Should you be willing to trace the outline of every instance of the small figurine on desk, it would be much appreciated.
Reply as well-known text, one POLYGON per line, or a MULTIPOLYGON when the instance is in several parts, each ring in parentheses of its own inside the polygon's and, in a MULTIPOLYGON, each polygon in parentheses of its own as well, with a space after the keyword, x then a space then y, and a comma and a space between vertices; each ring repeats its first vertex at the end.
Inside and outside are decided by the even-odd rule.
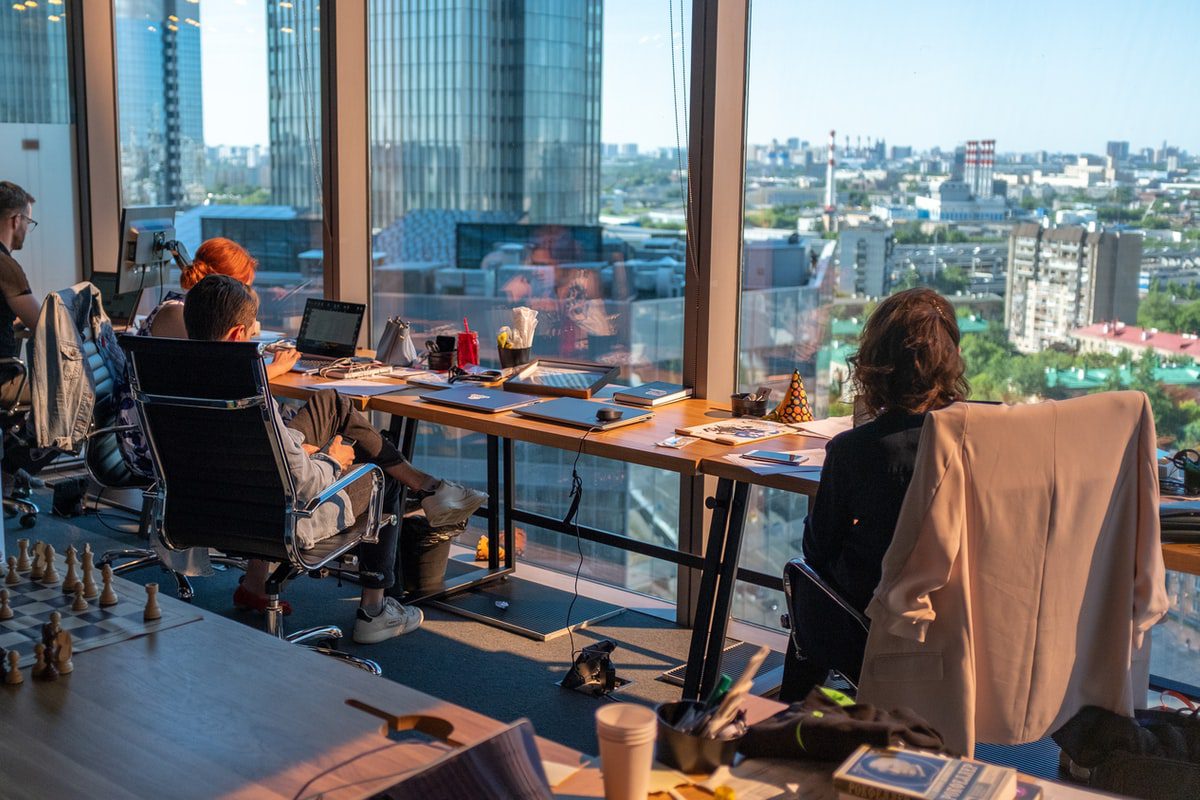
POLYGON ((810 422, 814 419, 802 378, 798 370, 794 370, 791 380, 782 400, 775 410, 766 419, 787 423, 810 422))

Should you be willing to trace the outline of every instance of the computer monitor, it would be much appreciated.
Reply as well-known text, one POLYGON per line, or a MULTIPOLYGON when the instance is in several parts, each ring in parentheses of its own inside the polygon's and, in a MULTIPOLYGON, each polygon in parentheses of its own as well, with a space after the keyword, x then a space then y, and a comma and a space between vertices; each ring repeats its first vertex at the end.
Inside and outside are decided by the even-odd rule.
POLYGON ((177 247, 175 231, 175 208, 171 206, 130 206, 122 209, 120 253, 117 268, 117 290, 119 294, 140 293, 142 289, 158 286, 164 282, 177 247))

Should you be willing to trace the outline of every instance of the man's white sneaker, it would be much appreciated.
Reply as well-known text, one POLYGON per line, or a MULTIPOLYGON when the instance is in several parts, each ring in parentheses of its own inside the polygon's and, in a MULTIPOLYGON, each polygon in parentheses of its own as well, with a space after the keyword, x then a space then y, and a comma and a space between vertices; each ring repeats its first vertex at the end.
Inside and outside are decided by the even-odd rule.
POLYGON ((360 606, 357 613, 357 617, 353 632, 353 641, 362 644, 372 644, 419 629, 424 616, 420 609, 410 606, 405 606, 393 598, 387 597, 379 614, 370 617, 360 606))
POLYGON ((465 522, 487 499, 487 494, 444 479, 436 488, 433 494, 423 499, 421 505, 431 528, 449 527, 465 522))

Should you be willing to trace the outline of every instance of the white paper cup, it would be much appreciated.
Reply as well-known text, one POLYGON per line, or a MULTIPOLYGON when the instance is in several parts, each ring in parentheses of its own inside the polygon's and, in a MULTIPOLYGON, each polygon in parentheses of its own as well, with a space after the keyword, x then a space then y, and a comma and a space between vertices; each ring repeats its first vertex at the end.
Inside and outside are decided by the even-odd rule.
POLYGON ((649 790, 650 774, 657 732, 657 717, 653 710, 633 703, 615 702, 602 707, 595 712, 604 788, 605 800, 645 800, 649 790))

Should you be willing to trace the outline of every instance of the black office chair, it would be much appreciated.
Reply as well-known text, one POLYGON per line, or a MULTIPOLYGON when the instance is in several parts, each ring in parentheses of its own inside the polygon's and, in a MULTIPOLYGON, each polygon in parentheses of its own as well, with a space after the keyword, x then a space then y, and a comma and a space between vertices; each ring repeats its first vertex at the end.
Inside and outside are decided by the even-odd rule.
MULTIPOLYGON (((28 488, 13 485, 9 496, 4 497, 2 503, 5 516, 19 516, 19 522, 22 528, 30 528, 36 524, 39 512, 39 507, 28 498, 28 488)), ((8 447, 10 437, 16 437, 24 426, 30 411, 30 403, 15 399, 10 403, 0 405, 0 433, 3 437, 4 448, 8 447)), ((8 376, 19 377, 23 384, 27 379, 27 367, 20 359, 14 356, 0 358, 0 371, 8 376)), ((18 398, 22 392, 17 391, 18 398)))
POLYGON ((843 598, 810 566, 801 559, 792 559, 784 567, 783 581, 788 610, 782 621, 785 628, 790 628, 791 644, 785 669, 784 686, 789 700, 800 699, 814 686, 823 684, 831 671, 838 672, 853 691, 857 690, 870 621, 843 598))
POLYGON ((284 636, 279 594, 286 581, 306 572, 316 576, 362 542, 377 542, 380 528, 395 519, 382 519, 382 471, 376 465, 361 465, 348 472, 305 507, 299 503, 283 450, 282 431, 275 425, 266 375, 256 343, 205 342, 125 335, 120 339, 142 428, 150 448, 157 480, 147 493, 153 500, 152 525, 161 542, 172 551, 192 547, 216 548, 230 556, 281 563, 268 579, 266 628, 269 633, 354 663, 379 675, 381 671, 376 663, 310 643, 329 642, 343 636, 338 626, 322 626, 284 636), (369 511, 358 515, 354 526, 303 550, 295 536, 296 524, 358 480, 371 481, 369 511))

